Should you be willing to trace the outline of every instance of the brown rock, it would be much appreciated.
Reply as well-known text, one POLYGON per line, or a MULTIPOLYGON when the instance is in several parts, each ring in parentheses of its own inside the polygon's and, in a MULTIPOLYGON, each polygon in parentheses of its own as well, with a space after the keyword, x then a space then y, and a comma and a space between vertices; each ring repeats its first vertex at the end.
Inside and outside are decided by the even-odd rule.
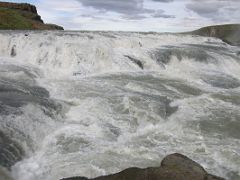
MULTIPOLYGON (((130 168, 116 174, 111 175, 107 176, 98 177, 91 180, 223 180, 225 179, 212 175, 208 174, 204 169, 204 168, 194 161, 183 155, 179 154, 176 153, 168 156, 163 159, 160 167, 153 167, 144 169, 136 168, 130 168)), ((74 177, 72 178, 68 178, 63 180, 90 180, 84 177, 74 177)))
POLYGON ((30 4, 24 3, 14 3, 4 2, 0 2, 0 7, 6 8, 19 10, 26 11, 36 14, 37 14, 37 10, 36 7, 30 4))
POLYGON ((191 33, 191 34, 196 35, 211 37, 219 38, 220 39, 224 42, 234 46, 240 46, 240 24, 225 24, 221 25, 211 26, 201 28, 201 29, 196 30, 192 32, 191 33))
POLYGON ((204 169, 204 168, 194 161, 183 155, 179 154, 176 153, 168 156, 163 159, 161 163, 161 167, 167 169, 177 171, 181 173, 182 175, 196 179, 204 179, 205 176, 207 172, 204 169))

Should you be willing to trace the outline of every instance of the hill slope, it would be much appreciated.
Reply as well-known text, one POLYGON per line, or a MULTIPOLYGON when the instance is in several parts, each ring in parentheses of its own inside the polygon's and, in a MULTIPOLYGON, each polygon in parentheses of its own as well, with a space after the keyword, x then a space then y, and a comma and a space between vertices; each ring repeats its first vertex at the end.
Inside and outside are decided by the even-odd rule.
POLYGON ((197 35, 204 36, 215 37, 221 39, 225 42, 231 45, 238 46, 240 46, 240 24, 227 24, 225 25, 220 25, 204 27, 195 31, 191 32, 192 34, 197 35))
POLYGON ((44 23, 40 16, 38 15, 36 7, 32 5, 23 3, 16 3, 0 2, 0 30, 51 30, 63 30, 63 28, 59 26, 50 24, 44 24, 44 23))

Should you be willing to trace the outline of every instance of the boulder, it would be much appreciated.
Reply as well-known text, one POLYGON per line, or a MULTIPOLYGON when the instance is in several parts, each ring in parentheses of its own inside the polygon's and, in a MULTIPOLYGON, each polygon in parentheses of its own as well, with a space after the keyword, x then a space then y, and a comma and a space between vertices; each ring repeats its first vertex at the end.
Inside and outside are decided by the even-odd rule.
POLYGON ((196 162, 181 154, 176 153, 174 154, 169 155, 162 160, 161 165, 160 167, 152 167, 144 169, 136 168, 130 168, 118 173, 112 175, 99 177, 91 179, 90 179, 83 177, 76 177, 61 179, 64 180, 223 180, 225 179, 212 175, 208 174, 203 167, 196 162))

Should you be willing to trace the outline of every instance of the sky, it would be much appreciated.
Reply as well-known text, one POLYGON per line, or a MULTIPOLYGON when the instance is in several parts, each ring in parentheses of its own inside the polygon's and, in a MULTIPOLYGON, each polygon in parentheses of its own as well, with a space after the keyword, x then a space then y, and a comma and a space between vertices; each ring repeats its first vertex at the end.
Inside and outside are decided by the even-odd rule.
POLYGON ((240 23, 240 0, 7 0, 10 2, 21 2, 34 4, 37 8, 39 15, 41 16, 45 23, 52 23, 63 26, 65 30, 102 30, 125 31, 145 31, 168 32, 180 32, 193 30, 201 27, 215 24, 240 23))

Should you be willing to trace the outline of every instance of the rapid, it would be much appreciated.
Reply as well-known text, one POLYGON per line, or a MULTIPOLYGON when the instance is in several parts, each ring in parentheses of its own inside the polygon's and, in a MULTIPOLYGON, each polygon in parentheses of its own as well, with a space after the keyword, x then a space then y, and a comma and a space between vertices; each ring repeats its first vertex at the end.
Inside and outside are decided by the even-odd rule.
POLYGON ((164 156, 176 152, 184 154, 201 164, 209 172, 233 180, 240 180, 240 52, 239 47, 230 46, 219 39, 181 34, 112 32, 36 31, 0 31, 0 178, 19 180, 57 180, 64 177, 83 176, 91 178, 117 172, 130 167, 142 167, 159 166, 160 162, 164 156))

